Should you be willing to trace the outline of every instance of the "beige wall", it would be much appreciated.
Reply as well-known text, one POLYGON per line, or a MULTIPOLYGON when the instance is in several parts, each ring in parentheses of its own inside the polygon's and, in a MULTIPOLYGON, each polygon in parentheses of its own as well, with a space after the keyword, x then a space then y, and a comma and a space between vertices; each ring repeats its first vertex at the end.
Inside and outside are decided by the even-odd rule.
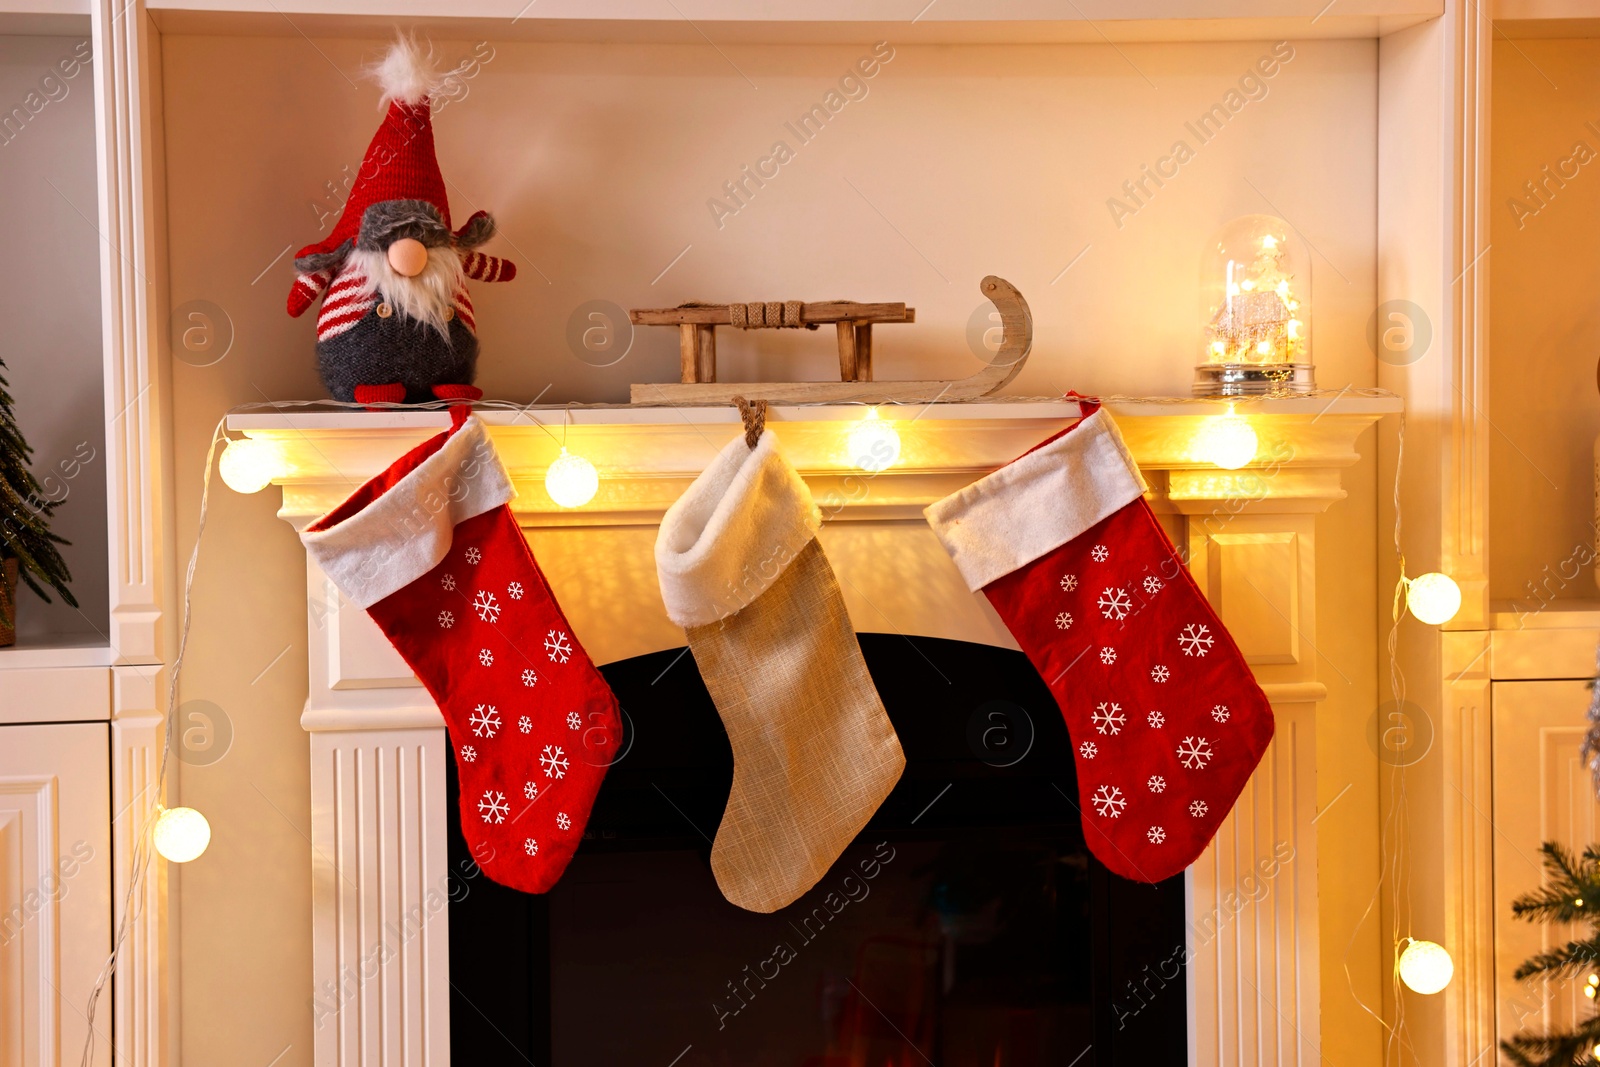
POLYGON ((7 254, 0 261, 0 358, 5 361, 19 426, 34 451, 32 468, 47 499, 59 501, 50 528, 73 544, 63 550, 81 611, 53 596, 46 606, 24 588, 20 598, 19 637, 24 645, 67 635, 104 636, 108 627, 106 489, 100 321, 93 68, 78 61, 78 49, 87 45, 87 34, 77 37, 0 37, 0 145, 0 228, 7 254), (56 65, 62 62, 77 75, 65 79, 56 65))
MULTIPOLYGON (((523 273, 512 285, 476 287, 484 355, 479 383, 494 398, 624 401, 629 382, 676 378, 676 346, 671 332, 641 333, 621 364, 600 370, 577 358, 564 341, 568 314, 591 298, 633 308, 700 299, 900 299, 918 307, 916 326, 880 329, 879 377, 960 376, 978 367, 964 340, 985 272, 1009 277, 1032 303, 1035 353, 1013 392, 1186 393, 1197 343, 1197 276, 1202 242, 1232 216, 1278 210, 1316 245, 1314 350, 1323 385, 1371 384, 1374 364, 1363 337, 1375 294, 1376 52, 1372 41, 1296 44, 1294 57, 1209 145, 1184 128, 1228 92, 1271 45, 903 47, 813 143, 801 146, 782 126, 817 102, 870 46, 709 47, 498 44, 467 95, 437 115, 438 145, 457 217, 483 205, 497 211, 505 234, 489 249, 519 261, 523 273), (705 202, 782 138, 796 157, 719 229, 705 202), (1196 155, 1119 229, 1105 202, 1184 137, 1196 155)), ((235 726, 234 750, 215 766, 183 769, 183 798, 211 815, 217 838, 204 860, 183 870, 185 1057, 194 1063, 271 1061, 292 1067, 311 1063, 307 741, 296 720, 306 687, 301 553, 270 492, 244 498, 217 490, 194 604, 198 625, 181 695, 222 705, 235 726)), ((210 368, 174 363, 180 554, 191 544, 204 445, 218 416, 240 402, 321 396, 313 368, 313 324, 282 312, 291 269, 278 253, 318 238, 314 205, 348 165, 353 171, 378 119, 376 93, 357 76, 377 42, 169 37, 163 47, 173 303, 207 299, 227 311, 236 338, 230 355, 210 368)), ((1323 519, 1319 573, 1320 668, 1331 689, 1318 729, 1323 803, 1344 794, 1321 822, 1324 1048, 1332 1062, 1369 1062, 1380 1037, 1346 992, 1344 951, 1376 877, 1376 765, 1363 736, 1375 699, 1374 465, 1367 460, 1347 475, 1351 497, 1323 519)), ((820 336, 757 334, 724 343, 725 377, 828 377, 833 346, 820 336)), ((1376 929, 1362 930, 1349 960, 1364 999, 1375 1004, 1380 974, 1376 929)), ((465 41, 442 49, 451 60, 472 50, 465 41)))
POLYGON ((1491 595, 1532 611, 1551 599, 1596 596, 1591 569, 1577 566, 1587 555, 1574 549, 1593 546, 1594 440, 1600 432, 1600 398, 1596 394, 1596 359, 1600 354, 1600 255, 1600 135, 1590 123, 1600 124, 1600 40, 1522 40, 1496 42, 1493 75, 1492 257, 1490 294, 1492 421, 1491 595), (1530 181, 1544 188, 1537 200, 1523 186, 1530 181), (1580 141, 1586 148, 1587 164, 1573 158, 1580 141))

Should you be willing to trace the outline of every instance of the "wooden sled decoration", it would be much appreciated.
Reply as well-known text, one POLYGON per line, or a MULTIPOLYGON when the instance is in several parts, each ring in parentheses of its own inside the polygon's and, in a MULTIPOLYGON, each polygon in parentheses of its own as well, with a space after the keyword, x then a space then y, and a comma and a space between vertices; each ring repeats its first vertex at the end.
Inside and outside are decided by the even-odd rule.
POLYGON ((636 325, 674 325, 680 330, 681 383, 631 385, 632 404, 725 405, 738 395, 775 403, 820 402, 926 402, 970 399, 994 394, 1021 372, 1032 346, 1032 313, 1019 291, 1006 280, 993 275, 983 278, 980 289, 1000 313, 1003 335, 1000 347, 988 366, 970 377, 953 380, 918 380, 879 382, 872 381, 872 325, 914 322, 915 311, 903 304, 836 301, 806 304, 714 305, 632 310, 629 319, 636 325), (715 327, 734 324, 740 317, 747 328, 804 327, 814 329, 823 324, 835 324, 841 375, 839 382, 725 383, 715 381, 715 327), (764 317, 758 324, 752 317, 759 311, 764 317))

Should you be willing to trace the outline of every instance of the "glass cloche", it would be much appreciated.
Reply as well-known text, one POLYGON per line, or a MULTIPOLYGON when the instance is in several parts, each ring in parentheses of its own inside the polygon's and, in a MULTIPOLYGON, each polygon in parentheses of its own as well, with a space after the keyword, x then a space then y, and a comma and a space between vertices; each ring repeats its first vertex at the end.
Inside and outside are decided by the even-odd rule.
POLYGON ((1197 396, 1282 395, 1315 390, 1310 348, 1311 306, 1311 266, 1309 250, 1283 219, 1261 214, 1241 217, 1227 224, 1208 244, 1201 265, 1202 350, 1192 389, 1197 396))

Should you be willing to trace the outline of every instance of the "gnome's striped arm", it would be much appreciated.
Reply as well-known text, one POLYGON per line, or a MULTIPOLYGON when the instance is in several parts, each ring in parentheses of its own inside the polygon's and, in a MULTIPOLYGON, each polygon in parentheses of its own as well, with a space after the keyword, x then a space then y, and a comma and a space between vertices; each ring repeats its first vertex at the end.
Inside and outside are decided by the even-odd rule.
POLYGON ((511 281, 516 275, 516 265, 510 260, 477 252, 470 252, 462 259, 465 276, 471 279, 489 282, 511 281))
POLYGON ((287 309, 292 318, 302 315, 331 282, 332 272, 328 270, 321 270, 309 273, 298 273, 287 300, 287 309))

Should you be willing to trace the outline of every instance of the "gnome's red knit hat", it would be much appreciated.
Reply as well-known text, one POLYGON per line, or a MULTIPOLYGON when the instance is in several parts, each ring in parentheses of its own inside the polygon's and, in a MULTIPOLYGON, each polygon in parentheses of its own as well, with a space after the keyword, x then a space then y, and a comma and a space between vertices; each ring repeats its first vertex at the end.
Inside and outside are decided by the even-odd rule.
POLYGON ((333 251, 358 234, 363 214, 371 204, 392 200, 423 200, 437 208, 447 229, 451 223, 445 184, 435 154, 429 94, 438 88, 441 78, 415 40, 401 36, 375 70, 388 104, 386 117, 372 139, 335 227, 325 239, 301 249, 294 258, 333 251))

